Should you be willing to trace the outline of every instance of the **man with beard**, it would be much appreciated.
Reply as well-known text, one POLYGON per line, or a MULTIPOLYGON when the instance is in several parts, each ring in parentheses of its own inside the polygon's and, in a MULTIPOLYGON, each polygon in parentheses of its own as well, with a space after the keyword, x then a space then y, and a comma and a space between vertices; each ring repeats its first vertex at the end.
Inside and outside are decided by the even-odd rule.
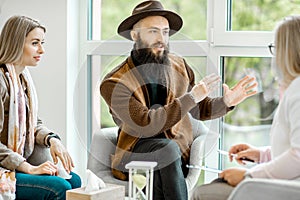
POLYGON ((182 20, 180 16, 173 12, 165 10, 159 1, 145 1, 135 7, 131 16, 124 20, 118 27, 118 33, 122 36, 135 42, 130 55, 125 61, 105 76, 100 87, 101 94, 108 105, 113 118, 119 128, 117 145, 115 153, 112 157, 112 172, 115 177, 122 180, 127 180, 127 173, 124 166, 132 160, 141 161, 154 161, 158 163, 154 173, 154 182, 153 199, 187 200, 188 193, 185 180, 188 170, 185 166, 189 161, 190 148, 193 141, 193 135, 189 113, 195 118, 201 120, 208 120, 223 116, 235 106, 248 97, 257 93, 253 90, 257 85, 255 79, 248 76, 244 78, 231 90, 224 83, 224 97, 210 98, 206 96, 215 89, 220 81, 220 77, 213 74, 203 78, 199 83, 195 84, 194 73, 183 58, 170 53, 168 49, 169 37, 178 31, 182 26, 182 20))

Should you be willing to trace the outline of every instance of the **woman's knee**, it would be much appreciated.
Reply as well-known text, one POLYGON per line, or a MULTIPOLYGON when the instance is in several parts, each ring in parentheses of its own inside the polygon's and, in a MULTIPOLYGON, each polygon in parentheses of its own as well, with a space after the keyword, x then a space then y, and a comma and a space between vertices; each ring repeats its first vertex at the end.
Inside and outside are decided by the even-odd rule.
POLYGON ((36 176, 25 174, 21 174, 16 176, 19 178, 16 185, 17 186, 16 195, 17 199, 21 198, 25 199, 29 199, 33 196, 37 199, 47 199, 62 200, 66 198, 66 191, 72 189, 71 184, 66 180, 59 177, 53 176, 46 176, 42 175, 36 176))
POLYGON ((54 182, 54 186, 55 190, 62 192, 64 191, 64 192, 68 190, 72 189, 72 186, 70 182, 69 182, 65 179, 60 178, 60 180, 59 178, 55 184, 54 182))
POLYGON ((54 185, 52 189, 53 194, 54 192, 54 198, 52 199, 58 199, 56 200, 65 199, 66 197, 66 192, 67 190, 71 190, 72 189, 72 185, 67 180, 63 179, 58 179, 56 183, 54 185))
POLYGON ((80 176, 73 172, 71 172, 70 175, 72 175, 71 179, 68 180, 68 181, 71 185, 72 189, 78 188, 81 187, 81 183, 82 184, 80 176))

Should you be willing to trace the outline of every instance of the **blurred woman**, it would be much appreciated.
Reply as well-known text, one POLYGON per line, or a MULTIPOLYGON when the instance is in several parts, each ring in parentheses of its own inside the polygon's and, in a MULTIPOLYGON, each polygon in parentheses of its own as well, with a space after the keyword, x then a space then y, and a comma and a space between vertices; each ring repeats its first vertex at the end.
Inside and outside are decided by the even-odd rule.
POLYGON ((44 40, 46 29, 37 21, 25 16, 13 16, 5 23, 0 36, 0 134, 1 138, 0 149, 0 164, 1 170, 8 170, 16 172, 16 199, 65 199, 67 190, 81 186, 81 180, 79 176, 71 171, 74 166, 72 159, 66 149, 62 144, 58 135, 47 129, 37 117, 38 109, 36 90, 28 70, 26 66, 37 66, 44 53, 44 40), (27 160, 33 152, 35 144, 43 145, 50 148, 50 152, 54 162, 47 161, 37 166, 30 164, 27 160), (65 179, 58 176, 58 168, 56 164, 60 160, 67 173, 71 175, 71 179, 65 179))
POLYGON ((231 147, 229 151, 230 160, 233 161, 233 154, 236 154, 235 160, 243 165, 244 159, 249 159, 259 164, 250 169, 242 168, 230 168, 225 170, 219 174, 219 178, 211 183, 197 187, 193 194, 192 199, 196 200, 203 199, 227 199, 234 187, 247 177, 251 178, 286 179, 300 179, 300 95, 299 91, 300 79, 300 16, 289 16, 279 23, 275 30, 275 43, 269 46, 271 53, 276 57, 276 69, 279 80, 280 90, 282 94, 278 108, 274 117, 270 133, 271 143, 271 147, 258 148, 248 144, 238 144, 231 147))

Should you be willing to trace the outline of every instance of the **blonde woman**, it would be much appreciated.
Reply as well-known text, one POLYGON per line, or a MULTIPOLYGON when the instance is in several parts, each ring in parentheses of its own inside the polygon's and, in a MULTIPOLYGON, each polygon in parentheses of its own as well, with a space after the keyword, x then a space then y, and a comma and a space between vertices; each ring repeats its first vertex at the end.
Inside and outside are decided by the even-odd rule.
POLYGON ((36 66, 41 59, 44 52, 43 46, 46 29, 38 22, 28 17, 22 16, 13 16, 5 23, 0 36, 0 134, 1 138, 0 149, 0 168, 16 172, 16 199, 43 199, 52 200, 65 199, 66 190, 81 186, 81 181, 78 175, 70 171, 74 167, 72 159, 66 149, 62 144, 58 135, 47 129, 37 117, 37 98, 35 88, 27 67, 28 66, 36 66), (37 166, 31 164, 26 160, 32 154, 35 144, 45 145, 50 148, 51 155, 54 162, 47 161, 37 166), (72 177, 69 179, 65 179, 58 176, 58 169, 56 163, 60 160, 65 169, 72 177))
MULTIPOLYGON (((192 199, 196 200, 203 199, 227 199, 234 187, 246 178, 289 179, 300 179, 300 95, 299 91, 300 79, 300 16, 291 16, 286 18, 278 24, 275 34, 275 43, 268 46, 271 52, 276 58, 277 73, 279 80, 280 88, 282 95, 278 108, 274 117, 270 134, 271 138, 271 147, 258 148, 248 144, 238 144, 231 147, 228 154, 237 154, 236 160, 242 164, 242 159, 247 158, 259 164, 248 170, 244 168, 230 168, 225 170, 219 174, 219 182, 215 181, 212 183, 198 187, 193 194, 192 199)), ((234 160, 231 155, 230 160, 234 160)))

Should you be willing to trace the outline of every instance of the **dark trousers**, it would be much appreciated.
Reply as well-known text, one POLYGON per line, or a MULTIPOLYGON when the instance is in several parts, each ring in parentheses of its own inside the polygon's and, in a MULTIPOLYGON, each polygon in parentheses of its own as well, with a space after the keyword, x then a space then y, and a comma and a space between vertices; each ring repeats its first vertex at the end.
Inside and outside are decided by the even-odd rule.
POLYGON ((141 139, 136 145, 130 158, 130 160, 141 161, 154 161, 158 163, 157 167, 156 167, 154 172, 153 193, 153 200, 188 200, 188 195, 187 188, 185 180, 185 174, 182 168, 183 164, 181 158, 181 152, 177 143, 169 139, 163 138, 148 138, 146 139, 141 139))

